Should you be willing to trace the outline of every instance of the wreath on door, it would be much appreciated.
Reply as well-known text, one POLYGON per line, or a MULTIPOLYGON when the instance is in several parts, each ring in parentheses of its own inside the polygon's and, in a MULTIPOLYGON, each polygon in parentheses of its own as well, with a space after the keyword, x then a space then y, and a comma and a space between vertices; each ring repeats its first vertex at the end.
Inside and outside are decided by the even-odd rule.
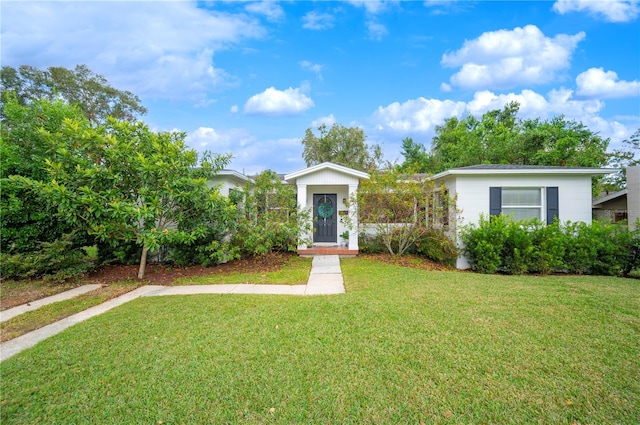
POLYGON ((319 203, 318 208, 318 216, 323 219, 327 219, 331 218, 334 214, 335 211, 333 206, 330 201, 328 201, 325 196, 325 198, 322 203, 319 203))

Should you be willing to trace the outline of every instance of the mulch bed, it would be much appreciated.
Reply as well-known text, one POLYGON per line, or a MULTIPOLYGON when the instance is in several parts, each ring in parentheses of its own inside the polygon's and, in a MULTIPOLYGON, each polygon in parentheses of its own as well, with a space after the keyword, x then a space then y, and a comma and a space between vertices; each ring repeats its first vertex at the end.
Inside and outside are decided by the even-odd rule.
POLYGON ((415 268, 432 271, 446 271, 455 270, 454 268, 448 267, 425 258, 412 255, 397 256, 389 254, 360 254, 357 256, 364 258, 404 267, 415 268))
POLYGON ((89 274, 84 283, 108 284, 129 279, 147 284, 158 285, 171 285, 177 278, 203 276, 217 274, 267 272, 277 271, 295 254, 289 253, 270 253, 265 255, 238 260, 234 260, 220 265, 209 267, 196 266, 190 267, 170 266, 159 264, 148 264, 146 268, 145 277, 141 280, 137 278, 138 265, 104 265, 89 274))

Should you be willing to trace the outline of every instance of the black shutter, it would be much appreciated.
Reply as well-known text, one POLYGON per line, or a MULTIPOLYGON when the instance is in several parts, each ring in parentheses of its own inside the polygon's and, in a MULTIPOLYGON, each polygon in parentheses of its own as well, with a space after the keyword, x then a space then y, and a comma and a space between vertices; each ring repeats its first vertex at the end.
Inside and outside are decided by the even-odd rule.
POLYGON ((496 216, 500 215, 501 211, 501 187, 490 187, 490 216, 496 216))
POLYGON ((547 224, 552 224, 555 218, 559 216, 559 206, 558 191, 558 187, 546 187, 546 201, 547 205, 546 212, 546 220, 547 224))

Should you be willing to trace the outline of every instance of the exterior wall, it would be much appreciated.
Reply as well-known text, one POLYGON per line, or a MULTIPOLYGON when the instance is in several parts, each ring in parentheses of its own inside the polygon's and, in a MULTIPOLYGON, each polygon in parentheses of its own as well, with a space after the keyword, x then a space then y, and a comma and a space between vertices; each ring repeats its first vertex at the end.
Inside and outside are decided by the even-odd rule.
POLYGON ((212 179, 207 182, 210 187, 218 185, 221 194, 228 197, 231 189, 243 190, 244 184, 236 179, 234 179, 228 176, 221 175, 217 175, 212 179))
MULTIPOLYGON (((478 223, 481 214, 489 215, 489 187, 559 187, 559 220, 564 221, 579 221, 588 223, 592 221, 591 205, 592 201, 591 188, 591 180, 590 176, 568 175, 558 175, 554 176, 536 175, 532 176, 457 176, 456 186, 457 206, 463 219, 462 224, 478 223)), ((546 201, 543 196, 543 203, 542 208, 544 213, 546 205, 546 201)))
MULTIPOLYGON (((457 218, 457 227, 472 224, 477 224, 482 214, 488 217, 490 208, 489 187, 558 187, 559 197, 559 218, 561 222, 571 221, 592 222, 592 211, 591 180, 590 176, 576 175, 537 175, 527 176, 519 175, 515 176, 511 175, 459 175, 457 176, 448 176, 437 184, 445 183, 451 194, 456 196, 457 218)), ((457 268, 466 269, 470 267, 468 260, 462 255, 457 262, 457 268)), ((546 209, 546 200, 543 195, 543 220, 546 209)), ((456 235, 458 246, 462 247, 457 228, 456 235)))
POLYGON ((593 215, 596 220, 608 220, 613 222, 615 218, 616 213, 627 213, 627 196, 625 195, 613 200, 608 202, 602 203, 600 207, 593 210, 593 215))
POLYGON ((325 169, 297 178, 296 184, 301 185, 301 184, 308 185, 349 185, 359 185, 359 179, 356 177, 337 172, 329 169, 325 169))
POLYGON ((640 220, 640 166, 635 166, 626 168, 627 186, 627 205, 629 229, 635 229, 637 220, 640 220))

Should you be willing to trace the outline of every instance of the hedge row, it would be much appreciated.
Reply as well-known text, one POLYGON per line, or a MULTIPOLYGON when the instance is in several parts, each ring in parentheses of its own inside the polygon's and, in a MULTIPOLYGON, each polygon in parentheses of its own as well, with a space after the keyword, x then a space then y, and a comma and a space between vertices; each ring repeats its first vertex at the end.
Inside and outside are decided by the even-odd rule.
POLYGON ((627 276, 640 266, 640 231, 630 232, 626 226, 606 224, 597 221, 590 224, 579 222, 561 224, 557 222, 547 225, 538 220, 515 221, 506 216, 494 216, 490 218, 482 217, 479 224, 466 226, 462 232, 462 240, 465 246, 464 250, 470 261, 472 270, 483 273, 503 272, 510 274, 567 272, 565 273, 619 276, 627 276))

